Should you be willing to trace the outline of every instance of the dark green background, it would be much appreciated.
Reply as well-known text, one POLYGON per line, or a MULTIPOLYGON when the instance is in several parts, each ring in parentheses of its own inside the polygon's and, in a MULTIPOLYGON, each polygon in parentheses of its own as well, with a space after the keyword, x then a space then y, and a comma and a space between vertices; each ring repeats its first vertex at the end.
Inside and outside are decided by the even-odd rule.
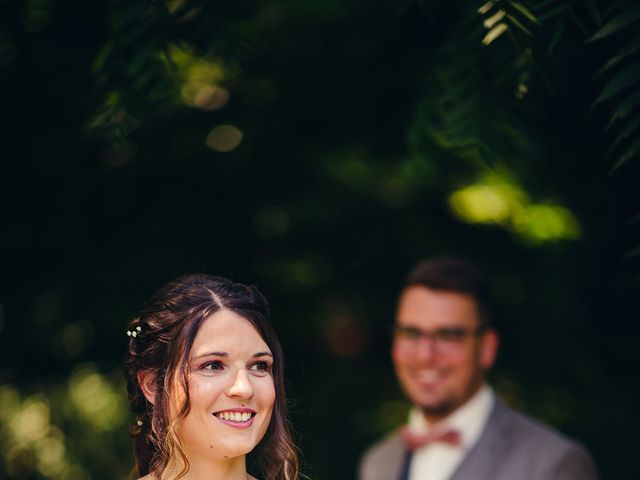
POLYGON ((155 290, 180 273, 202 271, 260 285, 273 305, 273 321, 285 348, 292 415, 309 476, 321 479, 354 479, 358 457, 366 446, 403 420, 407 408, 390 368, 388 331, 400 280, 415 260, 438 254, 459 254, 475 260, 489 273, 497 299, 502 335, 501 354, 492 378, 500 395, 510 403, 586 443, 606 479, 638 479, 640 470, 631 450, 638 430, 637 348, 638 244, 638 89, 638 11, 632 2, 496 2, 487 14, 478 13, 484 2, 384 0, 364 2, 312 1, 114 1, 0 0, 0 83, 2 119, 0 341, 0 477, 16 479, 123 479, 130 465, 121 365, 128 321, 155 290), (550 202, 568 208, 581 227, 579 238, 535 240, 508 223, 466 223, 447 204, 451 193, 496 172, 509 177, 532 203, 550 202), (166 61, 174 47, 225 68, 218 83, 230 92, 229 103, 213 112, 189 107, 180 98, 181 66, 166 61), (227 153, 211 151, 205 141, 213 126, 232 123, 244 133, 239 147, 227 153), (502 8, 507 32, 485 46, 486 21, 502 8))

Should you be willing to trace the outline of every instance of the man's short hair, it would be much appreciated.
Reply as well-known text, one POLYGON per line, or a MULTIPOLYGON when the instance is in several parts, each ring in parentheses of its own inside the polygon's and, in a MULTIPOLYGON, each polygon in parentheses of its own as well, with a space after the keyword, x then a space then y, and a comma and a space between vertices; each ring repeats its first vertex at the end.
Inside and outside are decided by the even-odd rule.
POLYGON ((416 264, 404 280, 403 290, 412 286, 422 286, 433 290, 448 291, 468 295, 474 299, 478 308, 480 325, 494 327, 494 321, 492 317, 490 290, 487 279, 483 272, 468 260, 455 257, 437 257, 432 259, 422 261, 416 264))

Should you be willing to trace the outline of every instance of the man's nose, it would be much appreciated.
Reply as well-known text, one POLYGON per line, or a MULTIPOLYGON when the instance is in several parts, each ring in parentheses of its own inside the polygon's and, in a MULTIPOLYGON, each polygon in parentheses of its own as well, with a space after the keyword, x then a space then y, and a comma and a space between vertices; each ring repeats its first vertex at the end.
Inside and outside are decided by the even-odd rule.
POLYGON ((248 373, 245 369, 239 369, 236 373, 234 377, 231 385, 226 394, 231 397, 248 398, 246 399, 253 397, 254 393, 253 386, 251 379, 248 373))
POLYGON ((416 340, 415 350, 415 354, 420 360, 427 361, 431 360, 435 358, 437 354, 437 347, 435 338, 431 336, 424 335, 416 340))

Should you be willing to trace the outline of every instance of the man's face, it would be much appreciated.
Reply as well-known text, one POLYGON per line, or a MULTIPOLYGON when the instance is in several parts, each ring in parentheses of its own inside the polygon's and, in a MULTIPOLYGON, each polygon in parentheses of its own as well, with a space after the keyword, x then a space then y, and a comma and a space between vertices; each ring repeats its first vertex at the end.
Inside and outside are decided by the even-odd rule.
POLYGON ((441 420, 461 406, 475 394, 483 383, 486 371, 494 363, 497 347, 497 335, 492 329, 480 329, 480 321, 476 303, 472 297, 457 292, 434 290, 421 286, 412 286, 404 290, 399 301, 396 318, 396 332, 392 348, 392 356, 397 376, 405 392, 416 405, 422 408, 426 418, 430 422, 441 420))

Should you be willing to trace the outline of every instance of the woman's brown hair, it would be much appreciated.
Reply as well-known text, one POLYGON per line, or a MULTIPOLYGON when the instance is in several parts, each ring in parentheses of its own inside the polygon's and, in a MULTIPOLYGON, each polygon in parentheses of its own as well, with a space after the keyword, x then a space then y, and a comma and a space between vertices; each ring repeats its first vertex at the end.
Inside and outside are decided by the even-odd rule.
POLYGON ((130 432, 134 440, 134 464, 132 476, 143 476, 150 473, 158 480, 168 464, 182 465, 176 478, 182 478, 190 468, 175 432, 175 426, 189 413, 190 405, 188 386, 189 372, 189 355, 195 338, 203 322, 214 313, 222 309, 233 311, 250 322, 271 350, 273 357, 272 375, 276 394, 271 420, 264 437, 257 447, 257 463, 265 480, 296 480, 300 466, 287 419, 287 407, 284 385, 284 358, 281 346, 269 321, 269 307, 265 298, 256 287, 236 283, 224 278, 197 274, 182 276, 163 287, 147 302, 139 316, 129 324, 130 341, 126 359, 126 376, 130 407, 137 417, 130 432), (137 379, 139 372, 152 372, 155 379, 153 405, 146 398, 137 379), (170 418, 169 405, 176 382, 184 390, 185 399, 174 418, 170 418))

